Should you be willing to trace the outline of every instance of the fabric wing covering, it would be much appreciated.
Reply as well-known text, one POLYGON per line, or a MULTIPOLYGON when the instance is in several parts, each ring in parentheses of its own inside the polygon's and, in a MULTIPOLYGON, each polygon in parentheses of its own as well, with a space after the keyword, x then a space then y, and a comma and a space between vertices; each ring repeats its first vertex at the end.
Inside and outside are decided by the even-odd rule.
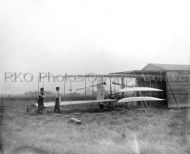
POLYGON ((117 92, 125 92, 138 91, 163 91, 163 90, 155 88, 147 87, 128 87, 124 88, 117 92))
MULTIPOLYGON (((69 105, 81 104, 96 103, 103 102, 101 103, 108 102, 114 102, 117 100, 113 99, 106 99, 104 100, 90 100, 76 101, 66 101, 60 102, 60 106, 69 105)), ((55 102, 47 102, 49 103, 44 103, 44 107, 50 107, 55 106, 55 102)), ((33 105, 38 106, 38 104, 36 103, 33 105)))
POLYGON ((129 98, 124 98, 118 101, 118 103, 130 102, 143 101, 163 101, 166 99, 162 99, 154 97, 127 97, 129 98))

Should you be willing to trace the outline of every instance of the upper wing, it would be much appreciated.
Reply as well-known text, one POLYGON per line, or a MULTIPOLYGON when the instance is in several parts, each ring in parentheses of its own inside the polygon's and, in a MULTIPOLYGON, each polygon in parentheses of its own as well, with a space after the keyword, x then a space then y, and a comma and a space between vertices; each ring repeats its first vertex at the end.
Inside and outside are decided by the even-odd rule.
POLYGON ((147 87, 127 87, 122 89, 118 92, 125 92, 138 91, 163 91, 163 90, 155 88, 147 87))

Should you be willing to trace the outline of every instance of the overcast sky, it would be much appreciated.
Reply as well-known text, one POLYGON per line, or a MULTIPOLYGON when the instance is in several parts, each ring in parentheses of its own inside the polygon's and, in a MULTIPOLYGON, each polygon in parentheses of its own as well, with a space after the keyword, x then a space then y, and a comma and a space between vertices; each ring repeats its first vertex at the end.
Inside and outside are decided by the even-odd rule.
MULTIPOLYGON (((0 75, 7 71, 24 72, 41 72, 70 73, 74 74, 95 72, 93 73, 106 73, 131 70, 136 69, 140 69, 148 63, 161 63, 190 64, 190 0, 114 0, 50 0, 0 0, 0 7, 0 75)), ((16 91, 16 87, 12 87, 6 84, 6 91, 16 91)), ((19 88, 20 92, 24 90, 19 88)))

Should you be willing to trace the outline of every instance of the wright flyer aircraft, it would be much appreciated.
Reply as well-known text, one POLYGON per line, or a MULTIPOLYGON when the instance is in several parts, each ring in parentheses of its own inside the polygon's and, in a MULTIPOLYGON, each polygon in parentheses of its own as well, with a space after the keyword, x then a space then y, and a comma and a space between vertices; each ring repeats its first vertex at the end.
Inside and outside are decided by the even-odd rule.
MULTIPOLYGON (((97 103, 102 110, 105 106, 109 106, 114 107, 115 104, 122 104, 120 103, 130 104, 136 102, 140 102, 145 105, 145 107, 149 108, 149 106, 147 102, 158 102, 165 101, 165 99, 149 95, 143 95, 144 92, 148 92, 149 94, 152 92, 161 92, 164 90, 152 87, 137 87, 139 86, 135 84, 133 85, 128 84, 130 83, 126 83, 124 79, 130 78, 134 78, 134 76, 135 75, 117 74, 110 74, 106 75, 96 75, 97 84, 95 84, 89 87, 96 87, 97 91, 97 93, 96 100, 90 100, 70 101, 64 101, 60 102, 60 106, 73 105, 78 104, 82 104, 97 103), (105 86, 109 86, 109 94, 105 94, 105 86), (120 83, 116 82, 112 79, 117 78, 115 77, 120 78, 120 83), (112 86, 118 86, 119 88, 117 91, 113 90, 112 86), (105 78, 109 79, 109 84, 105 79, 105 78), (133 93, 133 95, 130 94, 133 93)), ((44 107, 48 108, 49 107, 53 107, 55 104, 55 102, 44 102, 44 107)), ((92 77, 92 75, 80 75, 85 78, 90 77, 92 77)), ((37 107, 38 103, 33 104, 37 107)), ((78 88, 78 90, 83 89, 85 88, 78 88)), ((140 76, 135 76, 135 77, 139 77, 140 76)))

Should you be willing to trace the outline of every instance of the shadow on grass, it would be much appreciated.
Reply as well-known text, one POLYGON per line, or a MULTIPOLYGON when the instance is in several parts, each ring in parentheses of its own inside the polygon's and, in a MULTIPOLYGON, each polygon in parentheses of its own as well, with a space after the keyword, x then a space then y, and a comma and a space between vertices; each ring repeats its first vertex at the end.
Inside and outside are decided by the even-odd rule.
MULTIPOLYGON (((100 109, 98 105, 94 104, 92 105, 87 104, 83 105, 71 105, 65 106, 63 107, 62 105, 61 110, 61 112, 57 114, 65 114, 82 113, 101 113, 113 111, 119 111, 117 112, 124 110, 128 110, 130 109, 125 106, 111 107, 106 107, 102 109, 101 108, 100 109)), ((45 115, 43 114, 49 115, 54 114, 53 107, 48 107, 50 108, 45 108, 42 113, 38 114, 36 112, 37 108, 33 108, 28 114, 33 115, 45 115)))

